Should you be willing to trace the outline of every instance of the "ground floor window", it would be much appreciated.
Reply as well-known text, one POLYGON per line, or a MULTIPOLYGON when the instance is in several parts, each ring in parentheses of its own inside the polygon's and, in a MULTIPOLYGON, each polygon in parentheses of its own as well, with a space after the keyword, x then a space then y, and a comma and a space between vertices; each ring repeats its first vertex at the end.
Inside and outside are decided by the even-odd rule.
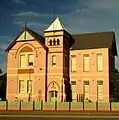
POLYGON ((19 93, 24 93, 24 80, 19 80, 19 93))
POLYGON ((99 80, 98 82, 97 80, 97 99, 100 100, 98 99, 103 99, 103 81, 99 80))
POLYGON ((71 81, 72 93, 72 99, 76 99, 77 95, 76 97, 77 94, 76 93, 76 81, 71 81))
POLYGON ((89 99, 89 81, 84 81, 84 99, 89 99))
POLYGON ((28 80, 27 83, 27 93, 32 93, 32 80, 28 80))

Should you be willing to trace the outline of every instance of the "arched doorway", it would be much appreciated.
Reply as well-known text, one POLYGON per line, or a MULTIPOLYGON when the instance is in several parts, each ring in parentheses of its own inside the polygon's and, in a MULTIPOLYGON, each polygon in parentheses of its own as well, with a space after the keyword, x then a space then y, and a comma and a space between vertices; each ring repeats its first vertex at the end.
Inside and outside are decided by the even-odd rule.
POLYGON ((54 82, 53 82, 49 85, 48 89, 49 97, 50 102, 54 102, 59 99, 58 98, 59 89, 56 83, 54 82))

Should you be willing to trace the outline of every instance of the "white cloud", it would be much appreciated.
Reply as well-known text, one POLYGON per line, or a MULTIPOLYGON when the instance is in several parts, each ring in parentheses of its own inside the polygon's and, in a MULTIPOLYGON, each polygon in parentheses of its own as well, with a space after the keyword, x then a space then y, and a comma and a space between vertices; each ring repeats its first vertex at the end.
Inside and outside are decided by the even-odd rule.
POLYGON ((13 0, 14 3, 19 4, 25 4, 27 3, 23 0, 13 0))
POLYGON ((16 14, 12 14, 12 16, 19 16, 17 17, 24 16, 31 16, 33 17, 37 16, 35 17, 40 16, 40 13, 36 12, 32 12, 30 11, 28 12, 21 12, 16 14))
POLYGON ((50 14, 45 14, 38 12, 28 11, 26 12, 21 12, 13 14, 12 15, 12 16, 19 17, 50 17, 52 15, 50 14))

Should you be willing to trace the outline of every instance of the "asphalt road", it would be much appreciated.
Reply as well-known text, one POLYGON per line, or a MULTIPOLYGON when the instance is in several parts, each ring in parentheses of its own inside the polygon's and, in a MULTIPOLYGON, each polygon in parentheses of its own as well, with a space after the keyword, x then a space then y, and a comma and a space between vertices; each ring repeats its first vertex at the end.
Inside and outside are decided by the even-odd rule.
POLYGON ((119 120, 119 112, 48 112, 32 111, 0 111, 0 120, 119 120))
POLYGON ((54 115, 48 116, 44 115, 46 116, 40 115, 3 115, 5 116, 0 116, 0 120, 118 120, 119 118, 119 116, 59 116, 61 115, 57 116, 59 115, 52 116, 54 115))

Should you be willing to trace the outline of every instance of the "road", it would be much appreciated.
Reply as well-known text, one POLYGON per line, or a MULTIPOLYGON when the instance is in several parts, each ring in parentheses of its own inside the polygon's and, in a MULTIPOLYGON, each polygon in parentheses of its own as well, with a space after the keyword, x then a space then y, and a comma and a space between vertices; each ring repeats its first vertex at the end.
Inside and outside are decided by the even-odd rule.
POLYGON ((20 111, 22 112, 16 111, 8 111, 4 112, 6 111, 2 112, 0 110, 0 120, 119 120, 119 113, 117 112, 45 112, 35 111, 37 112, 31 111, 20 111))

